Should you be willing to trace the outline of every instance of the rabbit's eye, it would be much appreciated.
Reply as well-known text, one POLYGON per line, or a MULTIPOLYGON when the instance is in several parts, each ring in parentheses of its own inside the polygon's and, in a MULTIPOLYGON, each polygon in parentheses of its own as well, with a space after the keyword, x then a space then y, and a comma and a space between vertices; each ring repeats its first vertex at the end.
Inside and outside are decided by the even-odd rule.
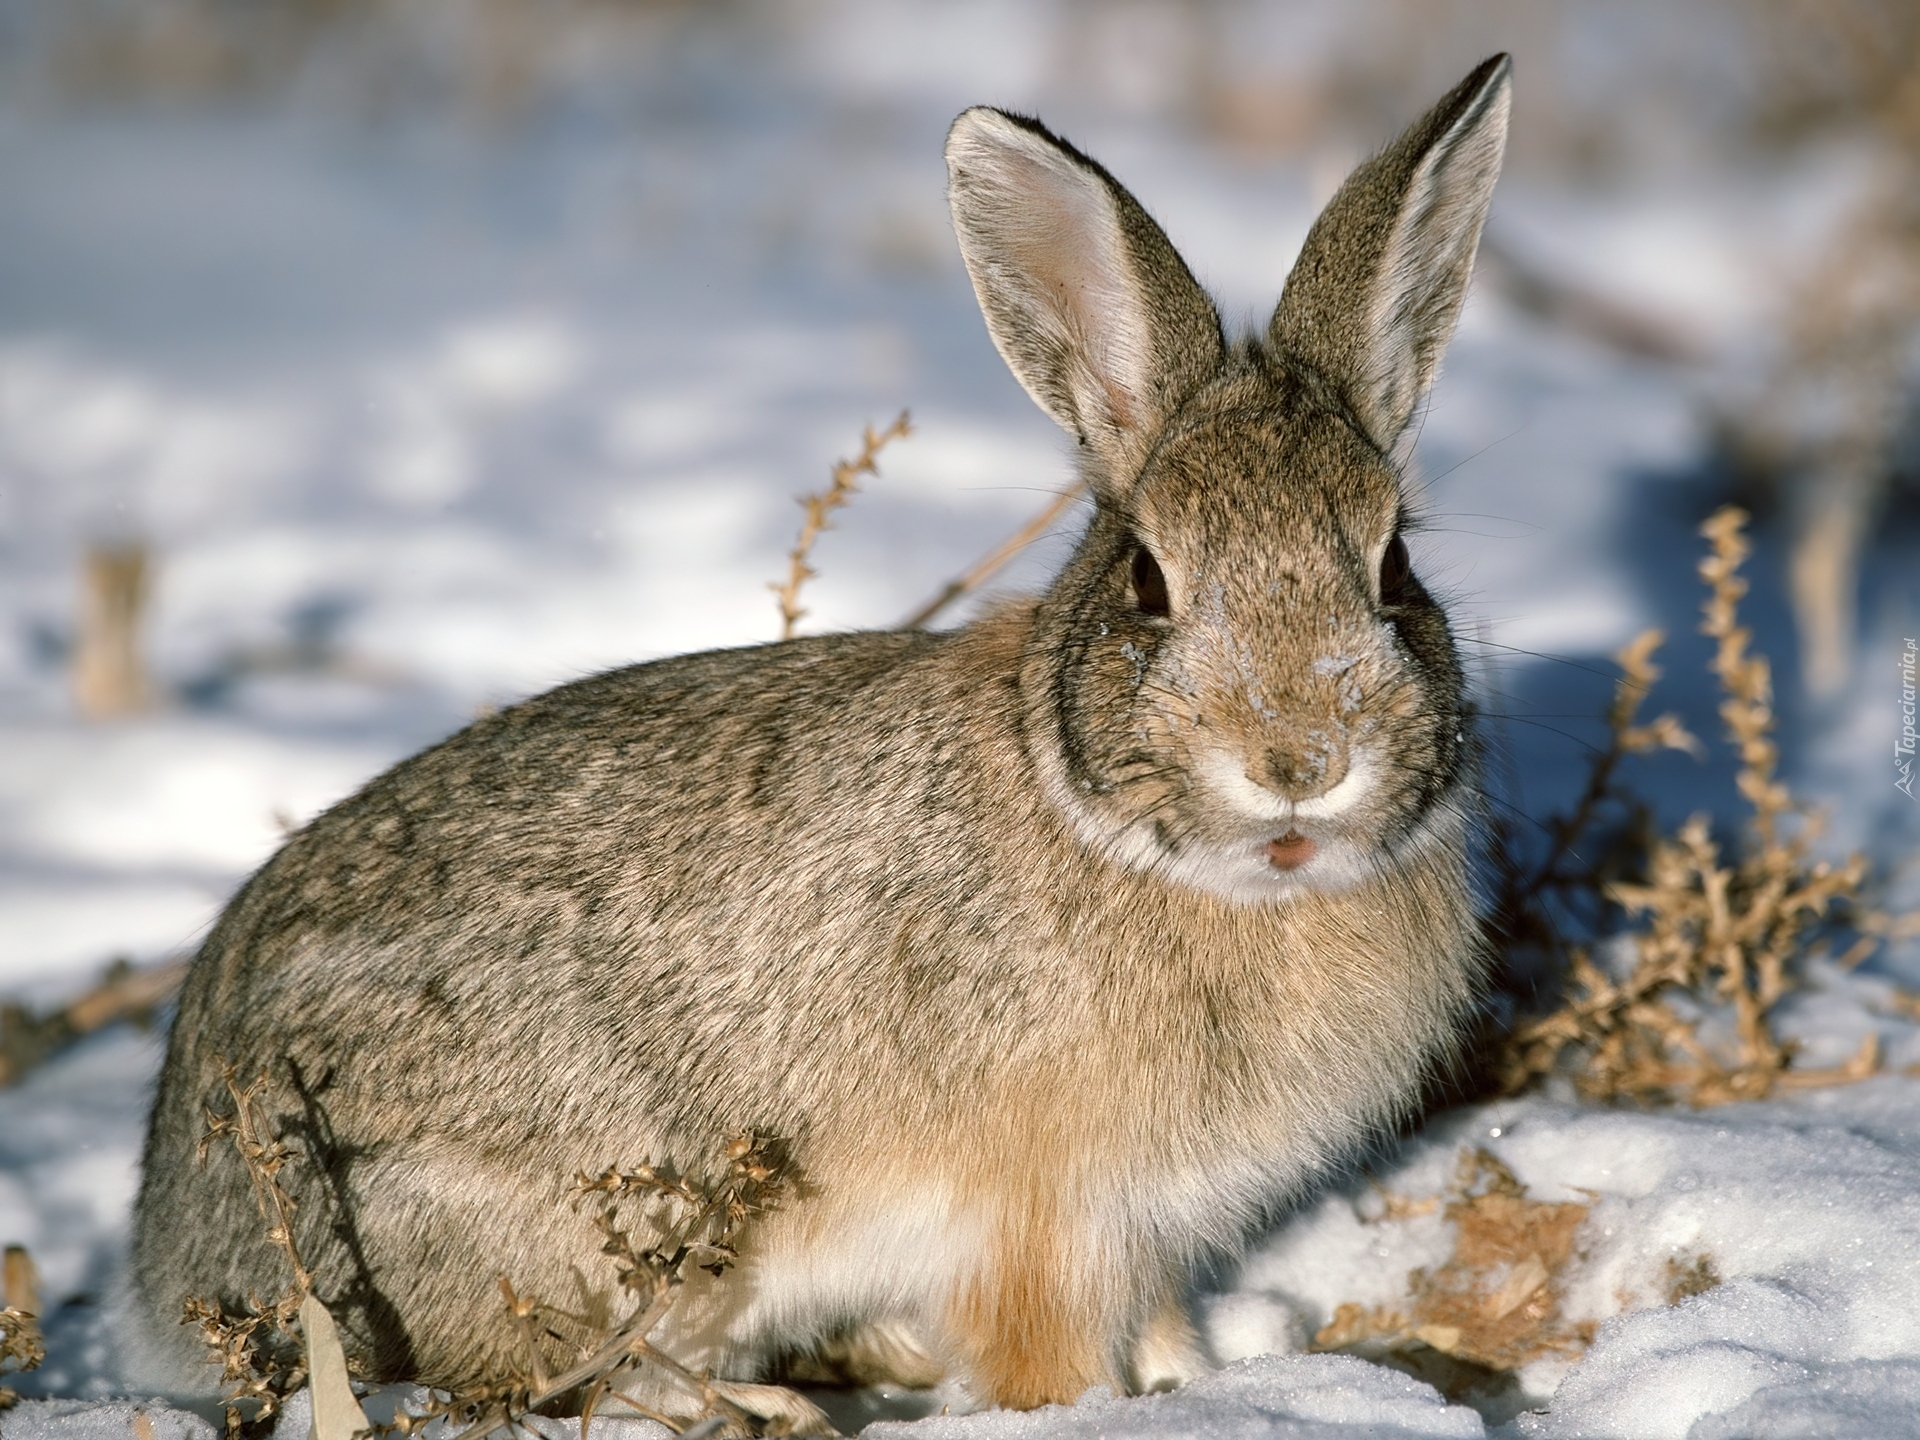
POLYGON ((1164 618, 1171 612, 1166 581, 1161 568, 1145 545, 1136 548, 1132 564, 1131 578, 1138 607, 1143 614, 1164 618))
POLYGON ((1383 602, 1390 604, 1398 603, 1411 576, 1410 559, 1404 539, 1396 532, 1383 555, 1380 568, 1380 592, 1383 602))

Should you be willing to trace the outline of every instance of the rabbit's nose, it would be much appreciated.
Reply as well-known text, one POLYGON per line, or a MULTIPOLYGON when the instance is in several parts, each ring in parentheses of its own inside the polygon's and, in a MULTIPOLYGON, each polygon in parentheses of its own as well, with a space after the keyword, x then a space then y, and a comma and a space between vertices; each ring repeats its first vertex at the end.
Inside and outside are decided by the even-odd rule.
POLYGON ((1317 736, 1296 746, 1277 746, 1269 748, 1248 767, 1247 774, 1249 779, 1291 801, 1300 802, 1315 798, 1333 789, 1346 777, 1349 766, 1347 747, 1341 739, 1317 736))

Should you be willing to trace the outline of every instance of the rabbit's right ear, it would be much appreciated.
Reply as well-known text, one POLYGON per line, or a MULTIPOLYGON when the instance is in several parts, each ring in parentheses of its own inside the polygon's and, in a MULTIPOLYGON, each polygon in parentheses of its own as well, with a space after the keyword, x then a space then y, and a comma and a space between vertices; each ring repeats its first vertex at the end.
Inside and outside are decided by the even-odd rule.
POLYGON ((1218 367, 1225 350, 1217 313, 1159 227, 1105 169, 1032 120, 977 106, 958 117, 948 137, 949 197, 960 247, 993 341, 1012 371, 1036 402, 1101 460, 1092 476, 1096 489, 1125 485, 1179 401, 1218 367))
POLYGON ((1510 61, 1503 53, 1484 62, 1393 144, 1354 171, 1312 226, 1269 326, 1273 348, 1303 361, 1340 392, 1355 420, 1381 450, 1392 450, 1431 383, 1458 317, 1504 150, 1510 100, 1510 61))

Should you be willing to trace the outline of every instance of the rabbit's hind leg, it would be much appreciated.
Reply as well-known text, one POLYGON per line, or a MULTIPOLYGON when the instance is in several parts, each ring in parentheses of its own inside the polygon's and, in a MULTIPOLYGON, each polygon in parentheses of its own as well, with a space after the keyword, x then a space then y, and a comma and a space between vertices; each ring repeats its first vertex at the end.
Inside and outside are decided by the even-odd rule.
POLYGON ((946 1379, 946 1371, 910 1327, 900 1320, 886 1320, 856 1325, 827 1337, 808 1351, 787 1358, 780 1367, 780 1377, 792 1383, 855 1387, 888 1384, 914 1389, 931 1389, 946 1379))
POLYGON ((762 1422, 762 1434, 777 1436, 812 1437, 837 1437, 839 1433, 825 1413, 804 1396, 784 1386, 765 1383, 713 1381, 712 1386, 717 1394, 762 1422))
MULTIPOLYGON (((712 1403, 713 1398, 742 1411, 758 1423, 754 1432, 772 1436, 816 1437, 820 1440, 839 1434, 825 1413, 802 1395, 782 1385, 715 1379, 706 1382, 711 1398, 697 1396, 690 1386, 647 1367, 623 1376, 596 1409, 598 1414, 617 1417, 632 1409, 650 1417, 661 1418, 680 1430, 690 1429, 717 1414, 724 1418, 728 1412, 712 1403)), ((738 1426, 726 1427, 737 1435, 738 1426)))

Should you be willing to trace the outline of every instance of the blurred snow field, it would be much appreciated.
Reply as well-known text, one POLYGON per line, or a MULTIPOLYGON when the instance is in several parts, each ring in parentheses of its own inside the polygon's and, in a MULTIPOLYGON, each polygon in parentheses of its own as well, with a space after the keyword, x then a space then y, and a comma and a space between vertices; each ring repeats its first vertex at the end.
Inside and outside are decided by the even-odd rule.
MULTIPOLYGON (((1716 736, 1692 571, 1719 406, 1776 322, 1780 277, 1818 248, 1868 181, 1844 147, 1797 166, 1685 168, 1644 107, 1615 105, 1625 160, 1594 181, 1527 159, 1534 86, 1617 72, 1623 61, 1577 22, 1530 76, 1527 19, 1496 3, 1446 37, 1389 4, 1258 6, 813 0, 776 16, 755 7, 639 6, 631 25, 583 2, 575 40, 533 52, 469 115, 471 75, 414 32, 388 74, 333 57, 284 80, 286 97, 75 102, 44 59, 54 8, 5 0, 21 48, 0 69, 0 687, 0 998, 43 1007, 81 992, 113 957, 149 963, 190 950, 232 888, 294 828, 389 764, 494 706, 612 664, 771 638, 800 496, 904 406, 915 421, 814 549, 806 630, 896 624, 1072 481, 1067 447, 993 354, 946 226, 940 141, 952 113, 979 100, 1037 109, 1134 188, 1238 324, 1263 316, 1314 213, 1345 169, 1496 42, 1520 51, 1515 157, 1488 233, 1502 250, 1653 318, 1711 363, 1659 360, 1545 317, 1484 270, 1419 435, 1417 568, 1449 602, 1484 693, 1500 793, 1538 816, 1578 786, 1616 647, 1649 624, 1669 630, 1667 707, 1716 736), (70 695, 83 555, 132 543, 149 558, 137 639, 153 701, 124 719, 82 721, 70 695), (1293 86, 1219 82, 1206 109, 1173 73, 1211 15, 1252 54, 1288 57, 1293 86), (1435 51, 1358 121, 1326 97, 1397 15, 1435 51)), ((1920 1081, 1920 1034, 1895 992, 1920 973, 1898 952, 1851 974, 1818 962, 1781 1019, 1810 1064, 1837 1064, 1877 1033, 1887 1060, 1870 1082, 1696 1113, 1593 1109, 1554 1093, 1452 1111, 1301 1207, 1195 1301, 1220 1373, 1168 1395, 912 1422, 926 1436, 1920 1436, 1920 1081), (1533 1359, 1497 1392, 1425 1378, 1310 1347, 1342 1308, 1406 1305, 1411 1271, 1447 1265, 1461 1158, 1483 1148, 1539 1203, 1585 1207, 1550 1294, 1588 1349, 1533 1359)), ((204 1417, 123 1392, 113 1308, 158 1036, 125 1026, 95 1034, 0 1093, 0 1241, 28 1246, 41 1270, 50 1357, 0 1424, 6 1438, 211 1435, 204 1417)), ((1790 778, 1827 804, 1833 845, 1865 847, 1910 895, 1920 818, 1881 759, 1899 696, 1893 646, 1916 625, 1914 535, 1896 523, 1864 551, 1858 683, 1801 707, 1781 555, 1763 547, 1746 616, 1778 667, 1790 778)), ((1652 787, 1668 819, 1728 802, 1724 773, 1670 760, 1652 787)), ((1065 550, 1071 520, 987 587, 998 594, 1038 584, 1065 550)), ((1664 34, 1658 7, 1619 0, 1602 8, 1634 35, 1664 34)), ((1695 53, 1725 7, 1703 5, 1672 49, 1695 53)))

